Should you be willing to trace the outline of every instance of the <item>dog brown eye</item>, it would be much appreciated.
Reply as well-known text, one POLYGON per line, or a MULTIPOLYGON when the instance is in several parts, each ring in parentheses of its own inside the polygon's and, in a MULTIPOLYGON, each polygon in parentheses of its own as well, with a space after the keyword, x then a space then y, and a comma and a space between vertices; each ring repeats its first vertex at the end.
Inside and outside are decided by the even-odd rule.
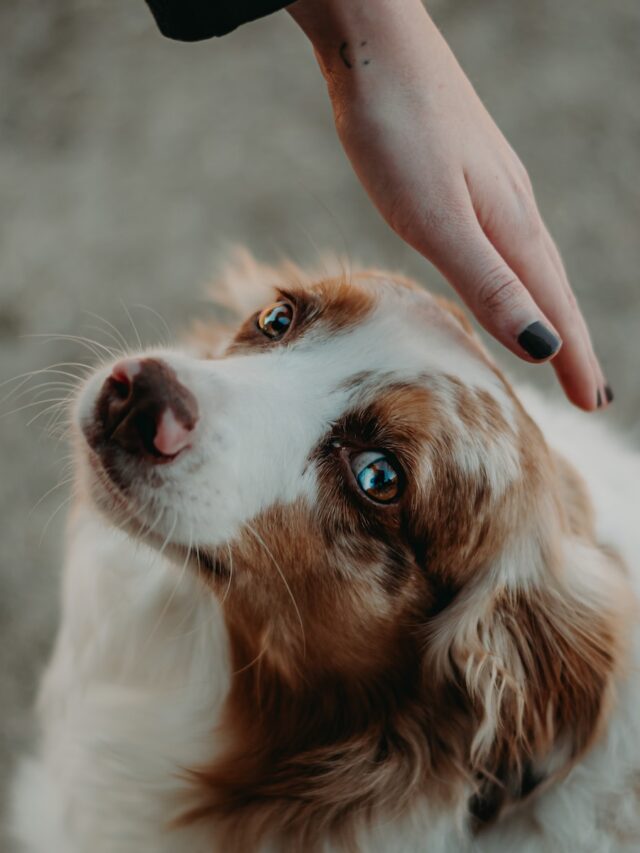
POLYGON ((268 337, 274 340, 281 338, 288 330, 291 324, 293 317, 293 307, 289 302, 283 301, 279 301, 262 310, 258 317, 257 324, 262 333, 268 337))
POLYGON ((387 456, 379 451, 365 451, 352 456, 350 462, 353 473, 360 488, 371 499, 380 503, 390 503, 398 497, 400 490, 400 478, 397 470, 387 456))

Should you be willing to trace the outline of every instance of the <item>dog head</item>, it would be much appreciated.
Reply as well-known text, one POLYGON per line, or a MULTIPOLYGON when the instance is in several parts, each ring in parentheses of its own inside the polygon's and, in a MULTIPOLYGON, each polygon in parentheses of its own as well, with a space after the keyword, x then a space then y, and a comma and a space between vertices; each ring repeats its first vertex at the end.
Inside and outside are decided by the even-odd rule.
POLYGON ((204 594, 219 595, 229 633, 234 675, 223 722, 230 744, 228 754, 194 773, 202 798, 187 818, 222 818, 237 849, 247 849, 275 822, 306 850, 323 828, 346 831, 353 817, 386 806, 396 811, 427 795, 482 824, 565 771, 596 737, 609 705, 612 681, 622 655, 624 574, 595 542, 589 503, 578 477, 553 453, 457 309, 399 277, 372 272, 310 280, 293 268, 263 274, 276 287, 222 348, 203 330, 188 349, 139 353, 97 372, 81 393, 77 408, 84 482, 94 501, 112 520, 200 574, 204 594))

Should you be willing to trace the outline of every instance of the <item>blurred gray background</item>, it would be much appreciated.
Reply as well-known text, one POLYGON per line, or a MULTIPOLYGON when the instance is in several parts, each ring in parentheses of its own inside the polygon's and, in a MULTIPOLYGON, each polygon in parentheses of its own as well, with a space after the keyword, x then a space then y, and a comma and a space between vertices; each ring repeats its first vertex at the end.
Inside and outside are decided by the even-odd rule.
MULTIPOLYGON (((201 290, 228 244, 241 241, 267 261, 286 253, 301 263, 317 261, 318 251, 331 248, 367 263, 402 269, 445 293, 446 287, 435 271, 392 233, 371 206, 352 173, 334 133, 330 107, 309 45, 284 12, 243 28, 224 39, 190 46, 161 38, 142 0, 23 0, 4 3, 0 11, 0 382, 55 362, 92 360, 92 353, 73 341, 28 337, 45 333, 84 335, 113 343, 88 311, 98 313, 135 341, 124 303, 147 342, 159 337, 157 317, 140 303, 160 313, 174 331, 203 310, 201 290)), ((438 0, 428 6, 482 97, 529 170, 543 214, 560 247, 617 398, 614 407, 603 416, 638 438, 640 327, 640 4, 635 0, 528 0, 438 0)), ((55 631, 67 486, 52 489, 64 479, 65 446, 45 434, 46 415, 29 423, 48 403, 11 411, 34 401, 36 390, 18 398, 23 388, 0 404, 0 796, 17 754, 28 748, 33 733, 29 707, 55 631)), ((514 373, 555 389, 549 368, 525 367, 505 352, 501 360, 514 373)), ((0 386, 0 400, 15 385, 0 386)), ((45 401, 60 394, 41 389, 45 401)))

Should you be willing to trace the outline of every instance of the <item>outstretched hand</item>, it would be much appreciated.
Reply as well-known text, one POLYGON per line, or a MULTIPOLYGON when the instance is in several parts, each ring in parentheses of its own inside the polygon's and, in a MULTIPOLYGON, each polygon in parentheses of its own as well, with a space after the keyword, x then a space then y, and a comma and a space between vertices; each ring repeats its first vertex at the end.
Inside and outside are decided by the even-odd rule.
POLYGON ((613 396, 592 347, 588 329, 567 278, 561 257, 540 216, 527 172, 481 102, 455 58, 419 0, 299 0, 288 9, 312 41, 329 90, 339 137, 361 182, 388 223, 405 240, 439 268, 485 328, 516 355, 531 362, 551 360, 568 398, 587 411, 608 404, 613 396))

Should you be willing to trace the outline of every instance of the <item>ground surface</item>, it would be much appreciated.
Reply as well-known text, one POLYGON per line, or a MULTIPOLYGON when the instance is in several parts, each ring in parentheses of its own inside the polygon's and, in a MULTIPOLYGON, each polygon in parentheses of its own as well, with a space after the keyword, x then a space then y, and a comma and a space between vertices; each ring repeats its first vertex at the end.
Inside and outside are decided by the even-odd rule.
MULTIPOLYGON (((404 270, 440 289, 445 287, 434 271, 392 234, 366 200, 337 143, 322 82, 308 46, 283 12, 214 43, 184 46, 162 40, 141 0, 50 0, 0 4, 0 354, 0 381, 55 361, 84 361, 89 353, 76 343, 23 337, 32 333, 96 334, 86 310, 100 313, 134 339, 120 300, 124 300, 149 340, 155 316, 136 304, 143 303, 162 313, 174 330, 202 308, 200 289, 227 243, 244 242, 268 260, 285 252, 301 262, 316 260, 318 249, 333 248, 367 262, 404 270)), ((607 418, 638 435, 640 329, 640 8, 636 0, 573 0, 514 3, 510 0, 441 0, 429 6, 489 108, 529 168, 544 215, 561 248, 618 399, 607 418)), ((31 735, 29 711, 38 677, 51 646, 56 621, 64 507, 50 520, 67 493, 64 486, 43 497, 63 476, 63 447, 44 436, 38 422, 28 425, 38 406, 5 416, 32 396, 0 404, 0 789, 17 754, 28 747, 31 735)), ((548 369, 522 368, 505 355, 512 371, 552 386, 548 369)))

